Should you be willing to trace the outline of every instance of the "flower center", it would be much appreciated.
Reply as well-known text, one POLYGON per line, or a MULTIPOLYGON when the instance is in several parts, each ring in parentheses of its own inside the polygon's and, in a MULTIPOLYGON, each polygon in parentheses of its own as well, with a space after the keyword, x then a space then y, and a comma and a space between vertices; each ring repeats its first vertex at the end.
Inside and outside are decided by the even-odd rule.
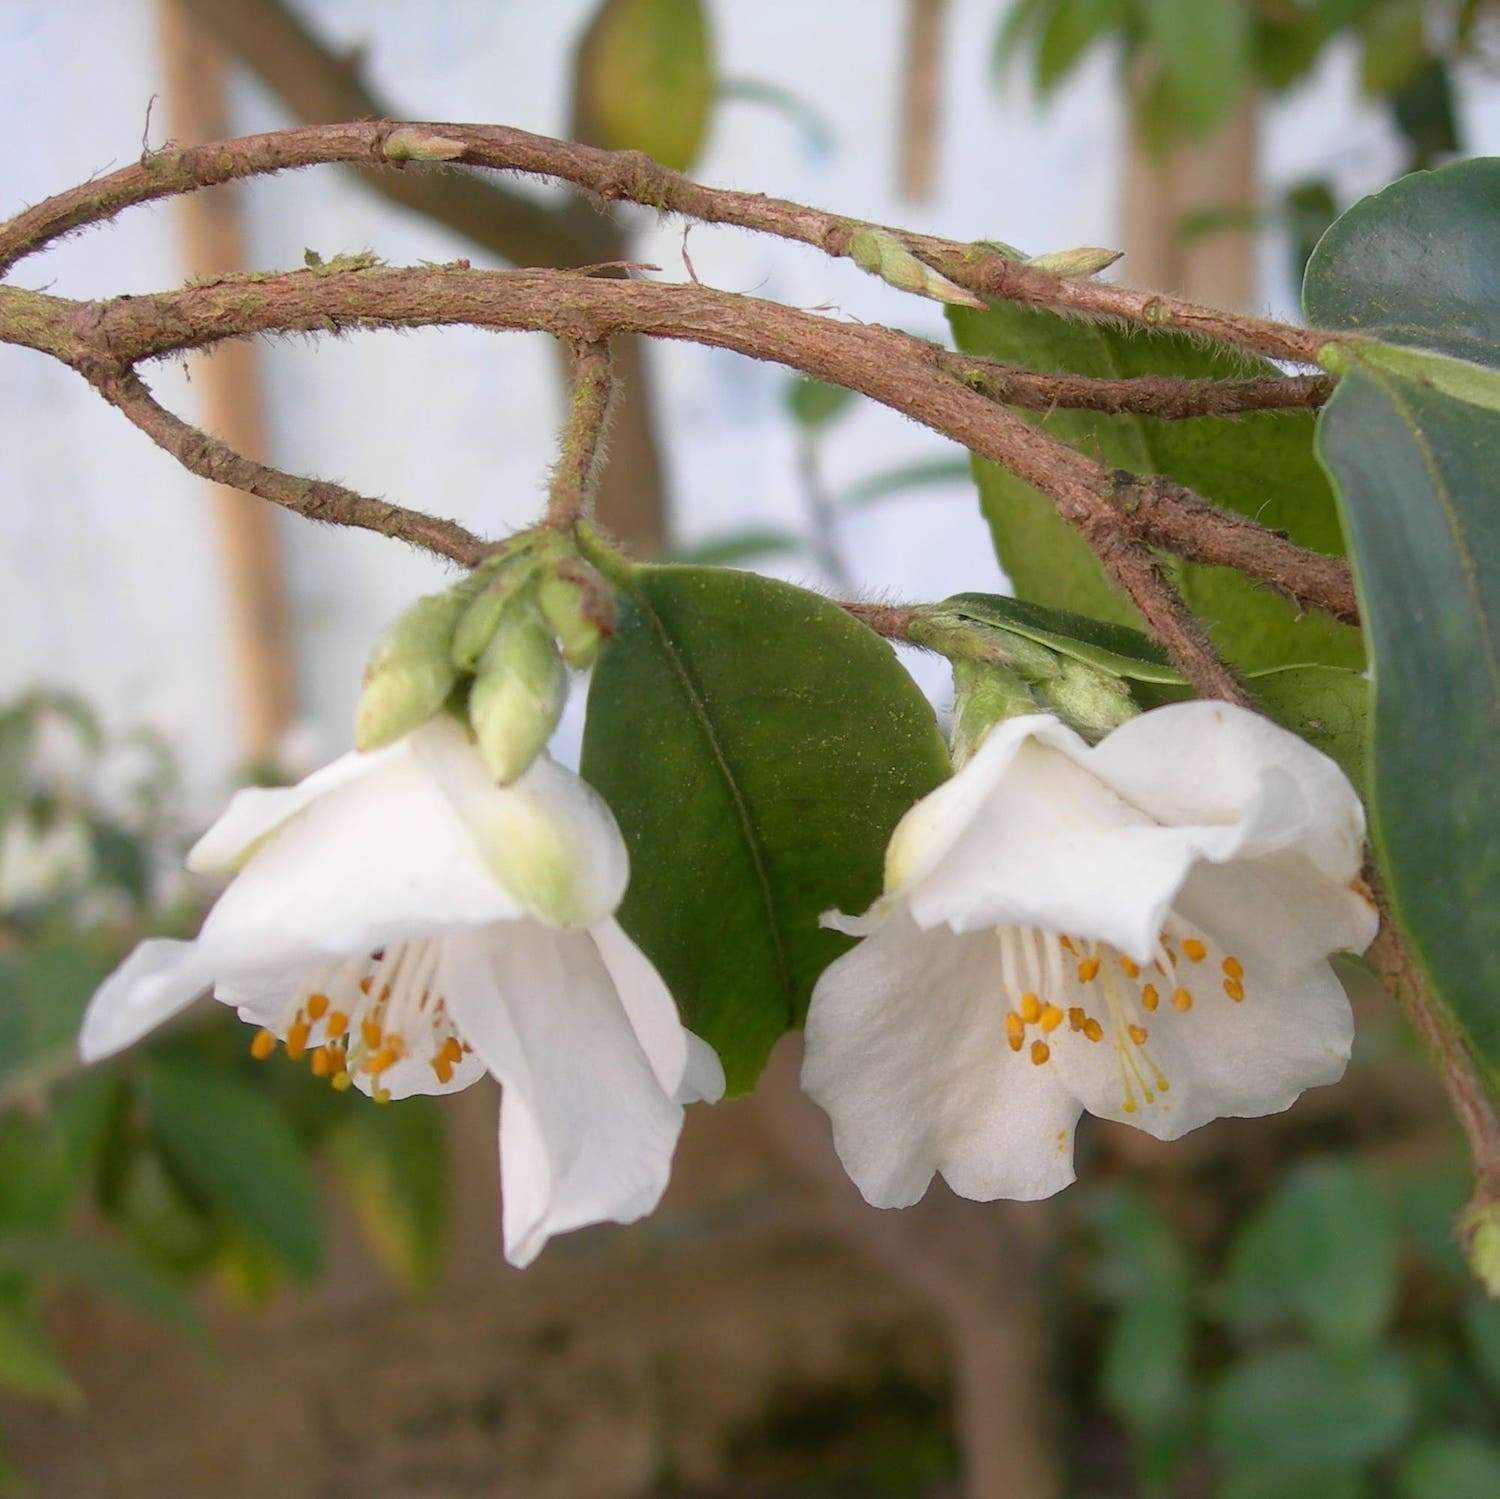
POLYGON ((288 1059, 299 1062, 305 1057, 314 1076, 327 1079, 336 1091, 347 1090, 358 1074, 369 1078, 371 1097, 378 1102, 388 1101, 391 1093, 379 1083, 382 1075, 405 1058, 425 1059, 441 1085, 449 1082, 460 1059, 472 1049, 457 1033, 445 1001, 435 986, 440 947, 438 940, 424 940, 380 948, 366 957, 323 966, 308 974, 287 1002, 277 1025, 258 1030, 249 1051, 258 1061, 271 1057, 279 1040, 284 1040, 288 1059))
POLYGON ((1026 1051, 1032 1064, 1041 1067, 1051 1061, 1054 1043, 1047 1039, 1063 1025, 1089 1043, 1102 1043, 1107 1035, 1118 1060, 1125 1113, 1136 1113, 1139 1099, 1149 1106, 1170 1089, 1168 1078, 1147 1049, 1151 1024, 1174 1023, 1194 1010, 1196 992, 1215 982, 1226 999, 1239 1004, 1246 998, 1244 966, 1237 957, 1222 950, 1209 936, 1174 913, 1159 936, 1153 957, 1145 967, 1108 944, 1021 927, 999 928, 1001 979, 1009 1008, 1003 1022, 1011 1051, 1026 1051))

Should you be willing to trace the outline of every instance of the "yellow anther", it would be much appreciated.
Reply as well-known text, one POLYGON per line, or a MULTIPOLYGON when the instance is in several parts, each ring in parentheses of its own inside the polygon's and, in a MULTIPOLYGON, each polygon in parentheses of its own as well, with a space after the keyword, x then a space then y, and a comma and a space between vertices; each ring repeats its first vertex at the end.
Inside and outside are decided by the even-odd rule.
POLYGON ((389 1044, 369 1054, 361 1064, 361 1071, 376 1077, 386 1070, 398 1060, 399 1052, 395 1046, 389 1044))
POLYGON ((360 1028, 362 1038, 366 1047, 373 1050, 379 1047, 382 1039, 383 1032, 378 1022, 367 1018, 361 1022, 360 1028))
POLYGON ((1030 1058, 1033 1064, 1039 1066, 1045 1064, 1050 1058, 1050 1048, 1047 1043, 1041 1040, 1034 1040, 1030 1049, 1030 1058))
POLYGON ((1061 948, 1070 953, 1074 953, 1076 950, 1070 938, 1065 935, 1061 935, 1058 939, 1061 948))
POLYGON ((1223 984, 1223 990, 1230 999, 1236 1002, 1242 1002, 1245 996, 1245 991, 1242 983, 1235 979, 1224 979, 1223 984))
POLYGON ((368 996, 371 989, 373 980, 369 974, 359 980, 358 986, 362 994, 368 996))
POLYGON ((1035 1023, 1042 1014, 1042 1005, 1038 996, 1032 992, 1022 993, 1019 1003, 1019 1012, 1023 1020, 1028 1023, 1035 1023))
POLYGON ((1158 1005, 1160 996, 1155 985, 1148 983, 1141 989, 1141 1002, 1144 1009, 1149 1012, 1155 1011, 1158 1005))
POLYGON ((1083 1030, 1087 1017, 1086 1012, 1080 1007, 1069 1008, 1068 1015, 1070 1029, 1076 1032, 1083 1030))
POLYGON ((1179 986, 1172 991, 1171 1001, 1175 1009, 1181 1012, 1185 1012, 1191 1009, 1193 1001, 1192 995, 1186 988, 1179 986))
POLYGON ((1123 1104, 1123 1111, 1131 1115, 1137 1111, 1137 1105, 1133 1097, 1127 1097, 1123 1104))
POLYGON ((1077 971, 1078 979, 1085 984, 1091 981, 1098 975, 1101 965, 1099 957, 1092 956, 1081 960, 1078 964, 1077 971))
POLYGON ((1040 1027, 1044 1033, 1051 1033, 1064 1020, 1064 1011, 1057 1006, 1049 1004, 1041 1012, 1039 1022, 1040 1027))
POLYGON ((460 1061, 465 1050, 454 1036, 449 1036, 438 1053, 439 1058, 455 1064, 460 1061))
POLYGON ((329 1000, 327 995, 320 993, 314 993, 309 996, 306 1005, 306 1011, 311 1020, 316 1021, 320 1019, 328 1009, 329 1000))
POLYGON ((453 1064, 444 1057, 438 1056, 433 1058, 430 1064, 439 1082, 445 1085, 451 1081, 453 1074, 453 1064))
POLYGON ((1238 981, 1243 980, 1244 970, 1240 961, 1232 955, 1226 957, 1221 964, 1222 970, 1227 978, 1238 981))
POLYGON ((341 1036, 348 1030, 349 1016, 343 1011, 334 1010, 327 1015, 326 1030, 329 1037, 341 1036))
POLYGON ((257 1032, 250 1045, 250 1053, 255 1060, 267 1060, 275 1050, 277 1039, 272 1031, 262 1028, 257 1032))
POLYGON ((1089 1016, 1085 1021, 1082 1027, 1082 1032, 1089 1041, 1097 1043, 1103 1039, 1103 1031, 1100 1021, 1089 1016))
POLYGON ((1023 1048, 1025 1025, 1020 1015, 1013 1011, 1006 1013, 1005 1026, 1008 1043, 1013 1051, 1018 1052, 1023 1048))
POLYGON ((1120 954, 1119 961, 1121 968, 1130 979, 1134 980, 1138 978, 1140 973, 1140 966, 1126 954, 1120 954))
POLYGON ((352 1079, 348 1071, 341 1068, 330 1079, 331 1087, 338 1092, 346 1091, 351 1087, 352 1079))
POLYGON ((309 1064, 313 1077, 324 1078, 329 1076, 332 1070, 332 1059, 327 1047, 317 1047, 310 1053, 309 1064))
POLYGON ((286 1049, 289 1060, 300 1061, 306 1051, 310 1028, 306 1020, 300 1016, 289 1026, 286 1041, 286 1049))
POLYGON ((1149 1037, 1147 1029, 1135 1024, 1130 1024, 1127 1029, 1131 1040, 1138 1046, 1143 1045, 1149 1037))
POLYGON ((1189 959, 1194 962, 1200 962, 1206 957, 1207 949, 1204 943, 1195 938, 1189 937, 1182 940, 1182 949, 1189 959))
POLYGON ((389 1090, 384 1088, 374 1088, 370 1095, 373 1102, 377 1104, 385 1104, 390 1102, 391 1098, 391 1094, 389 1090))

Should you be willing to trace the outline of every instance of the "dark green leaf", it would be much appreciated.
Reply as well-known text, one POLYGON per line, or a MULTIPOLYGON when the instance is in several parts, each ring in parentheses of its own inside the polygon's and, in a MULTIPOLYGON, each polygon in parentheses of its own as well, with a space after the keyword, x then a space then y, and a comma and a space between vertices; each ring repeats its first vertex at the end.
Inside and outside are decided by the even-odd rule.
POLYGON ((1251 51, 1251 10, 1245 0, 1141 0, 1145 39, 1156 65, 1157 74, 1173 106, 1175 132, 1191 137, 1201 136, 1218 124, 1240 99, 1250 79, 1251 51))
POLYGON ((32 1311, 0 1300, 0 1387, 16 1394, 62 1406, 77 1406, 82 1400, 81 1393, 57 1357, 32 1311))
POLYGON ((620 919, 665 977, 688 1024, 720 1051, 732 1091, 751 1086, 775 1038, 801 1018, 814 980, 848 942, 817 924, 827 908, 862 911, 879 892, 885 842, 901 814, 947 775, 947 758, 931 710, 886 645, 830 603, 804 590, 746 573, 696 568, 638 568, 621 579, 621 623, 594 672, 583 749, 583 774, 610 802, 630 849, 632 877, 620 919))
POLYGON ((1500 227, 1500 158, 1485 158, 1409 175, 1353 206, 1327 231, 1310 261, 1303 291, 1305 312, 1314 325, 1357 332, 1389 343, 1430 350, 1500 369, 1500 260, 1494 247, 1500 227))
POLYGON ((34 1082, 42 1082, 74 1059, 79 1024, 89 997, 111 968, 113 954, 103 951, 97 942, 66 931, 46 934, 28 945, 0 955, 0 1085, 0 1095, 13 1094, 34 1082))
POLYGON ((1500 1059, 1500 804, 1494 793, 1500 782, 1500 514, 1493 502, 1494 475, 1500 459, 1500 417, 1393 374, 1358 367, 1341 380, 1320 424, 1320 452, 1339 485, 1361 590, 1374 664, 1372 752, 1372 831, 1387 873, 1391 897, 1434 983, 1491 1067, 1500 1059))
POLYGON ((1034 80, 1039 95, 1046 96, 1067 75, 1101 36, 1120 25, 1125 8, 1123 0, 1057 0, 1042 24, 1037 40, 1034 64, 1034 80))
MULTIPOLYGON (((1308 413, 1258 413, 1233 421, 1211 418, 1172 422, 1134 415, 1057 411, 1035 421, 1105 464, 1139 473, 1166 473, 1215 502, 1285 531, 1303 545, 1329 554, 1343 551, 1335 502, 1313 451, 1313 419, 1308 413)), ((1174 335, 1126 333, 1007 303, 982 314, 951 308, 949 317, 961 349, 1052 372, 1114 377, 1157 374, 1185 377, 1223 377, 1269 370, 1174 335)), ((975 472, 1000 561, 1019 598, 1138 628, 1142 622, 1126 598, 1109 582, 1093 553, 1044 497, 997 466, 976 459, 975 472)), ((1241 669, 1310 663, 1361 666, 1362 649, 1357 631, 1317 614, 1304 614, 1237 572, 1169 563, 1189 603, 1210 622, 1217 645, 1241 669)))
POLYGON ((1341 667, 1313 665, 1284 667, 1246 674, 1246 680, 1260 711, 1298 735, 1338 763, 1355 787, 1363 791, 1368 777, 1370 683, 1362 673, 1341 667))
POLYGON ((1462 147, 1448 66, 1434 57, 1390 99, 1391 113, 1410 147, 1411 167, 1426 167, 1440 156, 1458 152, 1462 147))
POLYGON ((714 535, 699 542, 674 549, 670 561, 707 566, 728 566, 771 557, 802 554, 806 547, 804 539, 794 533, 770 528, 753 528, 714 535))
POLYGON ((197 1310, 184 1293, 126 1246, 61 1233, 0 1233, 0 1273, 21 1272, 39 1279, 73 1285, 110 1298, 194 1335, 202 1335, 197 1310))
POLYGON ((1059 0, 1009 0, 1009 7, 996 34, 991 56, 991 69, 998 81, 1021 48, 1029 33, 1034 31, 1057 4, 1059 0))
POLYGON ((254 1090, 223 1072, 214 1072, 183 1056, 151 1058, 142 1077, 152 1133, 174 1166, 237 1228, 275 1250, 292 1269, 313 1274, 320 1264, 320 1235, 316 1193, 307 1159, 282 1115, 254 1090))
POLYGON ((1404 1461, 1399 1472, 1398 1489, 1401 1499, 1494 1499, 1500 1492, 1500 1444, 1476 1435, 1455 1432, 1427 1438, 1404 1461))
POLYGON ((1474 1362, 1482 1378, 1496 1397, 1500 1399, 1500 1304, 1492 1300, 1475 1298, 1467 1304, 1464 1319, 1464 1329, 1474 1362))
POLYGON ((1293 283, 1301 284, 1310 258, 1319 240, 1338 216, 1338 206, 1329 183, 1326 179, 1310 179, 1292 185, 1285 191, 1282 201, 1282 212, 1288 237, 1293 283))
POLYGON ((1341 1361, 1312 1347, 1294 1347, 1252 1356, 1236 1366, 1220 1381, 1211 1398, 1209 1431, 1211 1446, 1228 1468, 1240 1474, 1275 1473, 1285 1482, 1301 1474, 1311 1476, 1367 1462, 1386 1454, 1400 1442, 1413 1414, 1409 1381, 1399 1360, 1384 1350, 1341 1361))
POLYGON ((1291 1473, 1277 1467, 1230 1471, 1215 1492, 1214 1499, 1364 1499, 1372 1491, 1362 1474, 1339 1470, 1291 1473))
POLYGON ((706 133, 710 107, 716 90, 708 17, 702 0, 603 0, 581 41, 576 68, 575 123, 578 137, 610 149, 639 149, 673 170, 685 171, 699 153, 706 133))
POLYGON ((1377 97, 1392 94, 1410 82, 1429 60, 1425 39, 1423 0, 1383 0, 1368 11, 1361 25, 1362 46, 1360 81, 1365 93, 1377 97))
POLYGON ((431 1289, 440 1274, 449 1226, 449 1190, 446 1152, 440 1110, 431 1098, 414 1097, 386 1106, 354 1106, 330 1142, 335 1162, 368 1243, 388 1272, 415 1290, 431 1289))
POLYGON ((1392 1212, 1370 1173, 1354 1163, 1332 1162, 1300 1166, 1287 1178, 1268 1204, 1244 1225, 1234 1247, 1223 1295, 1224 1309, 1242 1328, 1251 1329, 1285 1315, 1295 1316, 1330 1348, 1361 1348, 1374 1342, 1389 1320, 1396 1287, 1396 1239, 1392 1212))

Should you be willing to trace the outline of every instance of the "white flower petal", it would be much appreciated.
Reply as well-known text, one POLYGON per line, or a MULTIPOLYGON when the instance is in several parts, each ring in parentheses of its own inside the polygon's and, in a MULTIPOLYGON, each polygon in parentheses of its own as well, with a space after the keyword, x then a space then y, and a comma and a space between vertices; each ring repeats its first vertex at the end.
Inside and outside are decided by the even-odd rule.
POLYGON ((190 850, 186 862, 189 869, 200 874, 236 870, 260 842, 321 797, 363 778, 386 762, 409 753, 403 741, 371 754, 349 753, 327 764, 292 787, 247 787, 236 792, 223 813, 190 850))
POLYGON ((622 899, 628 878, 628 856, 617 825, 604 800, 578 776, 543 755, 509 788, 494 784, 472 744, 452 721, 438 718, 411 736, 413 751, 445 795, 490 869, 527 913, 554 926, 586 928, 612 914, 622 899))
POLYGON ((1132 719, 1078 758, 1119 794, 1161 824, 1220 825, 1237 830, 1237 839, 1214 857, 1256 857, 1291 847, 1328 879, 1342 884, 1355 877, 1362 865, 1365 819, 1357 794, 1337 764, 1295 735, 1258 714, 1222 702, 1197 701, 1161 708, 1132 719))
POLYGON ((449 1006, 455 1023, 503 1085, 500 1142, 504 1234, 507 1258, 520 1267, 530 1262, 552 1234, 600 1221, 633 1222, 653 1209, 665 1189, 683 1110, 666 1095, 638 1041, 592 937, 519 923, 496 932, 451 937, 453 960, 449 1006))
POLYGON ((876 1206, 905 1206, 920 1200, 936 1169, 958 1194, 983 1201, 1001 1197, 1028 1200, 1052 1195, 1073 1180, 1072 1143, 1079 1110, 1052 1070, 1008 1049, 998 979, 998 944, 990 933, 959 935, 945 928, 923 931, 899 908, 883 927, 825 970, 816 985, 806 1024, 803 1087, 829 1114, 840 1159, 867 1201, 876 1206))
POLYGON ((313 801, 256 849, 210 913, 201 932, 205 939, 263 943, 269 967, 277 949, 293 954, 353 955, 387 943, 520 917, 521 909, 486 869, 469 834, 416 755, 402 754, 387 757, 379 767, 313 801))
POLYGON ((613 918, 595 925, 590 932, 617 991, 622 1006, 664 1092, 680 1102, 719 1100, 725 1087, 722 1067, 714 1050, 683 1027, 675 1001, 652 963, 613 918))

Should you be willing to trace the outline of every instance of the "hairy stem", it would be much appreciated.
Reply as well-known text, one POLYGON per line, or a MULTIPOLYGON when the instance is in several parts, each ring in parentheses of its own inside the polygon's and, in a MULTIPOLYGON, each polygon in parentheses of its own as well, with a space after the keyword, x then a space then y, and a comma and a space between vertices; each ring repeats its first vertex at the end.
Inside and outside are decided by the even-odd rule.
POLYGON ((561 439, 559 455, 550 486, 544 523, 560 530, 571 530, 581 520, 590 518, 592 495, 604 457, 604 435, 608 422, 614 383, 609 345, 603 341, 580 342, 573 350, 572 383, 568 416, 561 439))

